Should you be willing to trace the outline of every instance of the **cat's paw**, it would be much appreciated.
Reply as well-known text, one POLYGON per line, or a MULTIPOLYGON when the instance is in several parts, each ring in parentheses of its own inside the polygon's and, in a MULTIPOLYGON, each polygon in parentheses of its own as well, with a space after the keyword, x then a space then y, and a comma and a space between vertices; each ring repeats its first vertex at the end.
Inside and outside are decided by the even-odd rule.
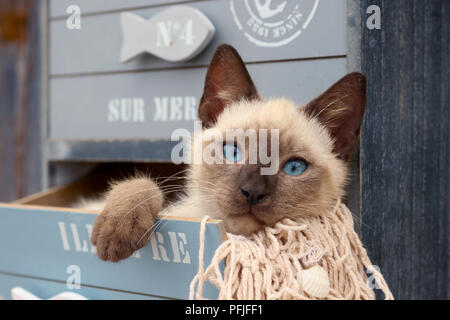
POLYGON ((157 186, 151 179, 145 178, 135 178, 115 184, 107 194, 105 208, 97 218, 94 224, 91 238, 91 242, 96 246, 99 258, 103 260, 116 262, 131 256, 133 252, 141 248, 147 244, 151 234, 157 214, 161 211, 163 203, 163 195, 157 186))

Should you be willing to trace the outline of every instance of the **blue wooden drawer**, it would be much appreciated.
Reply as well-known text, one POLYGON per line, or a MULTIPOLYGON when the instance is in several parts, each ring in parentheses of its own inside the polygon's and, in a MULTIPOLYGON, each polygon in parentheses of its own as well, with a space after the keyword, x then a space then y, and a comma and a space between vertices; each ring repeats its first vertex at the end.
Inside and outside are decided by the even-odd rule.
MULTIPOLYGON (((99 8, 106 5, 106 1, 89 0, 92 5, 85 4, 87 1, 73 1, 69 4, 79 4, 81 12, 81 28, 74 30, 66 27, 66 19, 49 19, 49 29, 50 41, 49 45, 50 57, 49 72, 51 76, 66 76, 84 74, 119 72, 167 68, 196 67, 208 65, 217 46, 223 43, 229 43, 237 49, 245 62, 258 62, 341 56, 347 55, 347 44, 346 40, 347 24, 346 0, 327 1, 311 0, 291 0, 286 2, 285 9, 280 13, 270 18, 263 19, 255 12, 257 0, 214 0, 185 2, 188 6, 198 9, 214 24, 216 32, 211 42, 204 51, 192 60, 180 63, 168 62, 150 55, 143 55, 125 63, 121 63, 119 58, 123 39, 120 23, 120 12, 128 11, 147 19, 153 17, 172 4, 166 1, 165 6, 152 7, 136 10, 130 10, 133 6, 124 5, 116 10, 93 15, 82 15, 95 4, 99 8), (255 25, 248 26, 254 20, 261 24, 260 29, 254 29, 255 25), (259 30, 265 31, 262 37, 258 35, 259 30), (276 32, 277 28, 285 30, 276 32)), ((275 7, 275 0, 271 6, 275 7)))
MULTIPOLYGON (((68 208, 35 205, 53 199, 63 199, 71 189, 71 185, 54 189, 12 204, 0 204, 0 291, 0 297, 9 298, 11 287, 21 286, 44 299, 63 291, 70 291, 71 284, 77 284, 79 279, 80 289, 71 289, 89 299, 137 298, 152 299, 188 299, 190 282, 197 272, 200 222, 195 219, 165 219, 153 235, 149 244, 127 260, 115 264, 101 261, 96 254, 95 248, 89 240, 96 213, 68 208)), ((207 223, 206 234, 206 250, 205 261, 209 261, 215 250, 224 239, 225 233, 221 221, 215 220, 207 223)), ((217 290, 210 286, 207 290, 208 295, 213 298, 217 296, 217 290)))
MULTIPOLYGON (((169 140, 173 131, 179 128, 194 130, 194 121, 197 120, 198 106, 203 89, 206 68, 192 69, 155 71, 137 73, 111 74, 70 78, 58 78, 50 80, 50 111, 49 116, 50 138, 54 140, 73 140, 144 139, 169 140)), ((346 73, 347 64, 345 57, 321 60, 281 62, 249 65, 249 71, 262 95, 266 97, 287 96, 300 104, 306 103, 321 93, 346 73)))

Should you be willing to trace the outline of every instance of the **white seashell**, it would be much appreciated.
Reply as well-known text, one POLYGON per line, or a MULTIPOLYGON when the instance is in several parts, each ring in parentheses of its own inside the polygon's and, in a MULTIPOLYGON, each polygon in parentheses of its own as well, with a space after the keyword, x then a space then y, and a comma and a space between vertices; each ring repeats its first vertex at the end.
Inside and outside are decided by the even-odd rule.
POLYGON ((303 270, 302 272, 303 286, 303 290, 308 294, 313 297, 320 298, 324 298, 328 296, 330 291, 329 278, 326 270, 321 267, 316 265, 307 270, 303 270))

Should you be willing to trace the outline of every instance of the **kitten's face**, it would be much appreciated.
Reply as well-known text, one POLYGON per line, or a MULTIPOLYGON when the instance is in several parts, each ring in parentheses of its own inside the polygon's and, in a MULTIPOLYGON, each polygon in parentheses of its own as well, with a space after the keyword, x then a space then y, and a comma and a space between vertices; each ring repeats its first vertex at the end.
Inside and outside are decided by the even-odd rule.
MULTIPOLYGON (((245 146, 239 146, 245 163, 205 164, 194 166, 194 182, 208 207, 213 212, 218 212, 221 218, 225 221, 227 230, 234 233, 243 234, 251 233, 264 225, 271 225, 285 217, 295 218, 303 215, 323 213, 342 196, 346 172, 344 161, 337 159, 332 152, 333 146, 330 138, 318 121, 312 119, 291 102, 284 100, 273 100, 265 102, 258 101, 237 103, 226 109, 218 118, 216 125, 208 130, 220 130, 225 138, 226 129, 255 129, 257 133, 261 129, 279 129, 279 163, 275 174, 263 176, 260 171, 261 164, 249 164, 250 150, 248 140, 245 146), (306 170, 296 176, 284 171, 284 166, 290 159, 302 159, 307 165, 306 170), (266 186, 258 193, 264 197, 251 203, 241 190, 249 191, 262 185, 266 186)), ((204 142, 205 147, 208 142, 204 142)))
MULTIPOLYGON (((232 141, 214 141, 224 153, 234 152, 236 162, 231 159, 225 163, 192 165, 192 186, 197 192, 205 207, 217 217, 224 220, 227 231, 238 234, 249 234, 266 225, 271 225, 284 218, 295 218, 299 216, 321 214, 328 210, 343 196, 347 171, 347 161, 349 154, 353 150, 362 117, 362 112, 357 110, 359 120, 355 121, 351 115, 353 111, 348 108, 345 98, 337 98, 338 89, 328 93, 329 97, 321 96, 306 107, 300 108, 293 103, 283 99, 264 101, 258 98, 256 90, 236 52, 228 47, 223 47, 215 54, 220 56, 212 61, 208 74, 206 86, 199 112, 205 127, 204 134, 214 130, 222 133, 225 138, 228 129, 242 129, 241 134, 252 128, 258 133, 263 130, 270 132, 274 129, 279 131, 277 154, 270 154, 271 161, 275 160, 275 169, 271 175, 261 174, 261 168, 272 164, 262 165, 259 156, 256 164, 249 159, 260 151, 249 147, 249 138, 232 141), (337 113, 343 118, 335 122, 337 113), (348 123, 356 123, 356 126, 348 126, 348 123), (224 75, 216 74, 219 72, 228 72, 224 75), (225 68, 221 69, 221 64, 226 64, 225 68), (208 86, 208 82, 213 84, 212 88, 208 86)), ((270 147, 272 142, 270 133, 266 141, 270 147)), ((203 141, 203 148, 212 141, 203 141)), ((258 138, 258 148, 261 142, 258 138)))

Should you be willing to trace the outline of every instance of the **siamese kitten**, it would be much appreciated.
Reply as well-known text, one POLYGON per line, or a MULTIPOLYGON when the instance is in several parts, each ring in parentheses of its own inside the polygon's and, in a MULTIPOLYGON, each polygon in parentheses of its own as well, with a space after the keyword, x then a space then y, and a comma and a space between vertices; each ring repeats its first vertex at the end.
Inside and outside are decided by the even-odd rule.
POLYGON ((95 221, 91 241, 96 246, 99 257, 104 260, 117 261, 127 258, 135 251, 146 245, 157 217, 167 215, 171 216, 202 217, 206 215, 223 220, 228 232, 247 235, 265 226, 269 226, 284 218, 294 218, 305 215, 326 214, 344 194, 349 160, 357 144, 365 107, 365 78, 362 74, 354 73, 347 75, 318 97, 305 106, 301 107, 286 99, 275 99, 265 100, 260 97, 244 64, 235 49, 228 45, 222 45, 217 50, 208 68, 203 95, 199 107, 199 117, 203 125, 203 135, 212 130, 224 132, 229 129, 279 130, 279 159, 275 174, 263 176, 260 169, 266 166, 260 163, 249 164, 249 149, 233 141, 220 141, 220 151, 227 160, 226 164, 192 164, 187 177, 186 195, 177 202, 164 208, 164 196, 157 184, 150 177, 138 177, 115 183, 107 194, 104 209, 95 221))

